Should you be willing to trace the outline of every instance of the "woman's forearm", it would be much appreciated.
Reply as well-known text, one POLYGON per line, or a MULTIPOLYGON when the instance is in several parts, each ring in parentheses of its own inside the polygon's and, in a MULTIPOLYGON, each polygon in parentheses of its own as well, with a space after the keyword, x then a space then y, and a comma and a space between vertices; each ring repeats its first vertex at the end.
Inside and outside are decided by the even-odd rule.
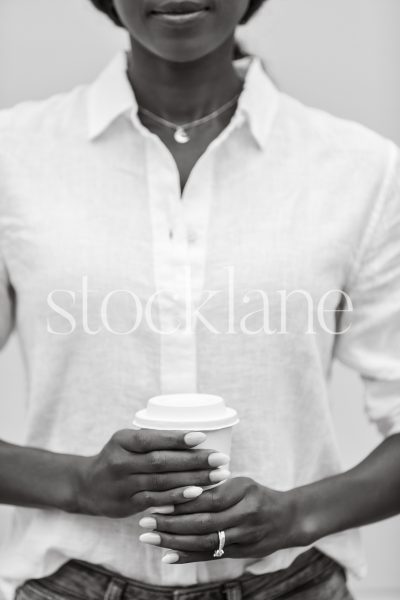
POLYGON ((34 448, 18 446, 0 441, 0 504, 4 504, 34 508, 54 508, 69 512, 74 512, 76 499, 75 492, 75 481, 77 474, 77 468, 81 457, 55 453, 34 448))
POLYGON ((388 438, 357 466, 341 474, 291 490, 293 510, 296 516, 296 523, 300 530, 297 536, 307 545, 327 535, 353 528, 367 525, 400 514, 400 434, 388 438))

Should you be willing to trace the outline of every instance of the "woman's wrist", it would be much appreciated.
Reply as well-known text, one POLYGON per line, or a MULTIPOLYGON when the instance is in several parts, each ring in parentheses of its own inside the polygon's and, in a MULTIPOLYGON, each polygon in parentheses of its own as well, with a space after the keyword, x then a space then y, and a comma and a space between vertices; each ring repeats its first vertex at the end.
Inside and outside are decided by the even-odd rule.
MULTIPOLYGON (((271 517, 271 506, 279 507, 272 519, 278 525, 278 529, 281 533, 277 542, 280 548, 289 548, 307 546, 318 538, 317 529, 317 525, 315 515, 309 510, 310 504, 307 490, 303 486, 286 491, 279 491, 266 488, 264 504, 267 508, 265 516, 267 522, 271 517)), ((268 542, 270 542, 271 534, 268 523, 266 522, 268 542)))
POLYGON ((321 537, 318 516, 319 512, 316 506, 316 502, 313 496, 313 491, 310 484, 306 486, 298 487, 286 492, 288 505, 289 506, 291 539, 291 546, 296 547, 307 546, 313 543, 321 537))
POLYGON ((88 468, 91 461, 91 457, 79 456, 69 456, 66 468, 66 485, 63 500, 63 504, 60 508, 66 512, 77 514, 84 514, 89 515, 94 513, 89 506, 88 481, 88 468))
POLYGON ((347 473, 343 473, 306 485, 295 488, 289 492, 292 516, 293 537, 297 546, 309 546, 323 537, 357 526, 355 522, 357 515, 352 513, 351 506, 348 501, 349 497, 357 495, 361 499, 356 481, 347 473))
POLYGON ((54 453, 46 453, 49 467, 49 476, 51 491, 43 485, 43 498, 41 505, 45 508, 54 508, 66 512, 76 514, 84 514, 85 493, 83 484, 84 480, 84 468, 88 458, 83 456, 54 453))
POLYGON ((393 435, 376 448, 362 463, 347 471, 310 484, 299 487, 287 492, 290 509, 293 534, 299 545, 308 545, 326 536, 346 530, 371 524, 399 514, 400 506, 400 472, 398 467, 400 460, 400 435, 393 435))
POLYGON ((82 479, 83 465, 88 459, 84 457, 53 452, 41 449, 14 445, 4 442, 0 442, 0 504, 6 504, 31 508, 57 509, 67 512, 80 512, 80 507, 82 495, 82 487, 80 483, 82 479))

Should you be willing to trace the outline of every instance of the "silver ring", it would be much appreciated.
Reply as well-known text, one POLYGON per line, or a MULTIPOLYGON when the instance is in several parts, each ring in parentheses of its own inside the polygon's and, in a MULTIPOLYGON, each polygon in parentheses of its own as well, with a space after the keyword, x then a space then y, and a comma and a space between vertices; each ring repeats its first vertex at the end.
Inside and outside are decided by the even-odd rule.
POLYGON ((213 555, 214 558, 221 558, 224 554, 224 549, 226 538, 225 533, 223 530, 219 531, 218 530, 219 546, 214 552, 213 555))

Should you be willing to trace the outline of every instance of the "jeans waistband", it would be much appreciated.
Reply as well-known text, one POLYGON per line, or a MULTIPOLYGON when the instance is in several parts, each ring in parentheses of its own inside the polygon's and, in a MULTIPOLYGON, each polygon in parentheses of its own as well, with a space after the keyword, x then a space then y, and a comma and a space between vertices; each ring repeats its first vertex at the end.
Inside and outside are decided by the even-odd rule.
POLYGON ((269 598, 278 598, 285 594, 317 583, 331 576, 335 570, 345 571, 338 563, 315 548, 311 548, 298 556, 288 568, 260 575, 247 573, 236 579, 182 587, 151 585, 127 578, 102 567, 77 560, 72 560, 64 564, 56 573, 38 580, 31 580, 30 584, 52 592, 62 593, 78 600, 239 600, 250 598, 262 590, 268 591, 269 598))

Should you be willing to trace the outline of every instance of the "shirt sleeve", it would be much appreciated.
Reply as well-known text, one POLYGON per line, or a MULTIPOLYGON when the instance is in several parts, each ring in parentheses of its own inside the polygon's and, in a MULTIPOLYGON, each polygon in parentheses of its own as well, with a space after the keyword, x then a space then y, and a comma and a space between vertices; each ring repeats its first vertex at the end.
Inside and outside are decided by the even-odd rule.
POLYGON ((394 145, 387 176, 382 185, 381 193, 359 252, 360 257, 355 266, 353 279, 348 290, 353 306, 353 311, 343 314, 340 330, 347 332, 337 336, 334 355, 343 363, 359 372, 365 384, 365 410, 370 421, 375 424, 384 437, 400 432, 400 152, 394 145))
POLYGON ((14 299, 13 292, 4 260, 1 250, 1 243, 0 246, 0 350, 5 345, 14 327, 14 299))

